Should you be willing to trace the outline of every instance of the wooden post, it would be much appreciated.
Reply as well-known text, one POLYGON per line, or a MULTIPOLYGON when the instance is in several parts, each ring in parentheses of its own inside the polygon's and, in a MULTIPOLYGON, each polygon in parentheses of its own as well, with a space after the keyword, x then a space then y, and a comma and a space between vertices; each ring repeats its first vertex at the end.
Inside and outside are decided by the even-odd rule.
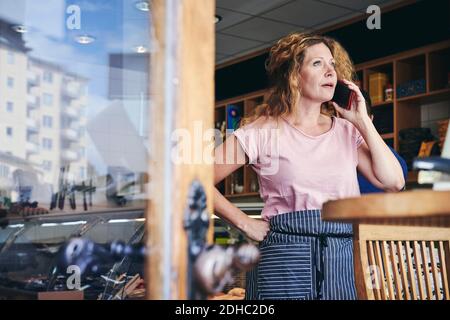
POLYGON ((215 1, 207 0, 153 0, 151 12, 154 23, 156 43, 150 66, 151 70, 150 80, 152 105, 150 115, 151 144, 150 149, 150 184, 149 205, 147 211, 147 244, 150 249, 150 255, 147 259, 146 270, 147 299, 187 299, 187 242, 183 222, 187 199, 188 190, 193 180, 198 179, 204 186, 207 196, 208 211, 212 213, 213 203, 213 165, 212 158, 214 145, 212 139, 206 140, 205 132, 213 127, 214 107, 214 19, 215 1), (172 157, 177 151, 190 156, 182 161, 172 161, 172 157), (175 144, 170 137, 176 131, 188 138, 179 140, 175 144))

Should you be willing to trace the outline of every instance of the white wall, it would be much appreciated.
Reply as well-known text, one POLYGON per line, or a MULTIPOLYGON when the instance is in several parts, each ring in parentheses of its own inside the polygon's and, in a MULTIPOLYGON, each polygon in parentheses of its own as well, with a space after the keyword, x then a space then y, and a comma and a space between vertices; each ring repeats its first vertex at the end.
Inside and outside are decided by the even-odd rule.
POLYGON ((441 120, 450 119, 450 100, 446 100, 431 104, 425 104, 421 106, 421 127, 427 127, 431 128, 432 134, 438 139, 438 125, 437 121, 441 120))

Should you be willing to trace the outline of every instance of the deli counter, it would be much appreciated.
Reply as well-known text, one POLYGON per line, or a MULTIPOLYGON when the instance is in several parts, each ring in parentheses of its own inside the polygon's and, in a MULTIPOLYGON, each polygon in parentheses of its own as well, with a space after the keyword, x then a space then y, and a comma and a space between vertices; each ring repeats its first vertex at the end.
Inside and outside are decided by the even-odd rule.
MULTIPOLYGON (((127 245, 137 245, 142 244, 145 228, 144 211, 136 209, 132 210, 122 209, 102 212, 69 214, 53 214, 22 218, 18 217, 3 219, 0 234, 0 299, 43 299, 47 296, 53 300, 51 293, 69 293, 77 294, 82 293, 81 298, 91 300, 131 299, 138 299, 146 296, 143 281, 143 272, 144 268, 143 259, 136 259, 128 256, 120 259, 96 259, 95 255, 91 255, 85 263, 95 267, 95 273, 90 269, 77 274, 77 270, 69 265, 64 266, 60 264, 64 246, 71 239, 75 238, 82 239, 99 247, 107 247, 110 243, 119 241, 127 245), (130 291, 130 283, 134 284, 130 291), (68 289, 79 289, 70 291, 68 289)), ((76 299, 75 295, 70 297, 76 299)))

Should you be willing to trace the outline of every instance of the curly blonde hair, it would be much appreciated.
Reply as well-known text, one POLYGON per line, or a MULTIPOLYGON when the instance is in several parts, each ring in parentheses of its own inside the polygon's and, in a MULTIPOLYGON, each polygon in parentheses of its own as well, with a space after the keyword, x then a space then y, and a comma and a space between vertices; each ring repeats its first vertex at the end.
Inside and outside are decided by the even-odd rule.
MULTIPOLYGON (((323 43, 329 48, 336 63, 336 71, 338 79, 356 80, 354 66, 347 52, 338 41, 331 38, 315 34, 301 33, 292 33, 278 41, 270 50, 268 59, 266 61, 266 69, 270 83, 270 87, 267 101, 255 108, 254 114, 241 120, 240 126, 252 122, 262 116, 279 118, 277 117, 290 114, 293 110, 293 107, 300 94, 299 85, 300 81, 299 77, 305 56, 306 49, 316 44, 323 43)), ((323 103, 321 113, 329 115, 334 114, 334 108, 327 103, 323 103)))

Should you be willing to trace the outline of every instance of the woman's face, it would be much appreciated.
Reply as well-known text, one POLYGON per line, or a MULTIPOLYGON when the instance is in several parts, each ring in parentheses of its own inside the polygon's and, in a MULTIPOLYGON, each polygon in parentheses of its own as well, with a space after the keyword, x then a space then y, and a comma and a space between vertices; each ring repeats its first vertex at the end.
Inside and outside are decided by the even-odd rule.
POLYGON ((307 48, 305 51, 305 56, 300 73, 300 84, 302 97, 322 103, 331 100, 333 96, 337 80, 337 77, 335 69, 335 61, 328 47, 324 43, 319 43, 307 48))

